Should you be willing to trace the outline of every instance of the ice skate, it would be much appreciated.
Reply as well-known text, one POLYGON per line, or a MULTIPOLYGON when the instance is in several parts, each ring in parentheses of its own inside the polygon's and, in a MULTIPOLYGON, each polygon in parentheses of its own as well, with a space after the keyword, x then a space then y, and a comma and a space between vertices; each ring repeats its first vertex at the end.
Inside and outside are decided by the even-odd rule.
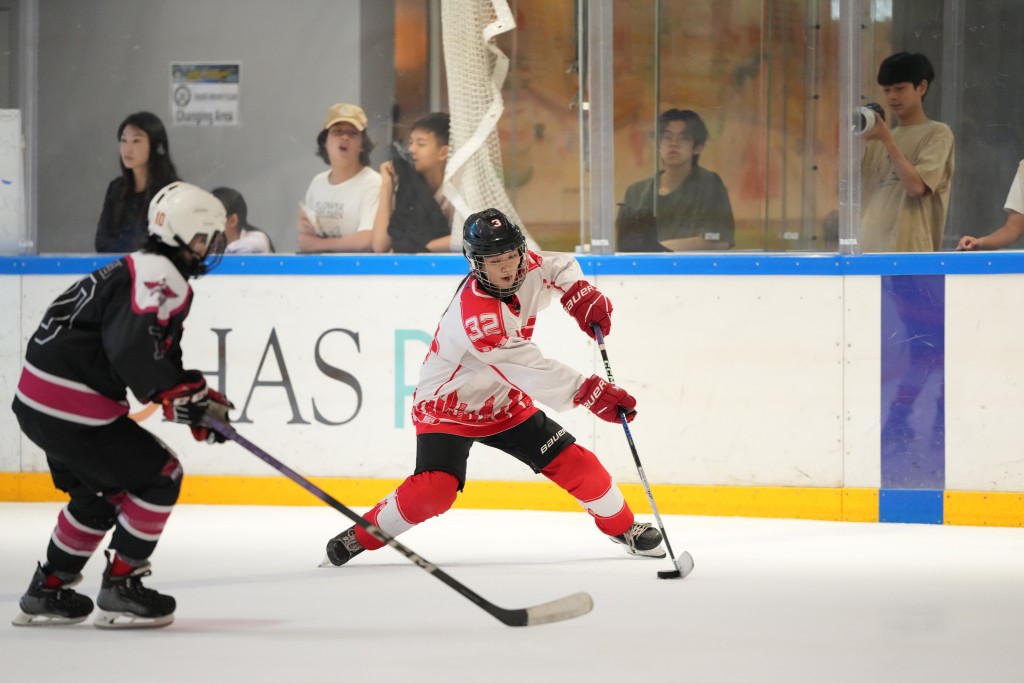
POLYGON ((93 603, 91 599, 71 589, 82 580, 82 574, 70 575, 56 572, 37 564, 37 568, 27 591, 21 598, 19 604, 21 611, 11 622, 16 626, 40 626, 77 624, 85 620, 93 609, 93 603), (60 582, 51 587, 46 587, 47 583, 53 584, 56 580, 60 582))
POLYGON ((93 624, 98 628, 154 628, 168 625, 173 621, 176 602, 174 598, 143 586, 141 579, 151 574, 149 563, 136 568, 129 574, 122 576, 111 576, 113 561, 110 553, 107 553, 107 564, 97 602, 100 611, 93 624))
POLYGON ((662 558, 666 556, 666 552, 662 546, 662 536, 659 530, 647 523, 635 523, 624 534, 610 536, 611 540, 624 545, 626 550, 629 554, 647 557, 662 558))
POLYGON ((332 566, 342 566, 354 557, 364 551, 365 549, 358 541, 355 534, 355 527, 353 526, 340 534, 329 540, 326 547, 327 559, 332 566))

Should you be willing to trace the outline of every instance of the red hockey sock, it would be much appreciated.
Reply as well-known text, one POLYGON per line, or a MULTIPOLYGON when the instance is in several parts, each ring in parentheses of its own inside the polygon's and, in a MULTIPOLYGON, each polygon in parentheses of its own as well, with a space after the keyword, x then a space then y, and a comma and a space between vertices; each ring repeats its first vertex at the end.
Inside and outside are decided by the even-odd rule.
POLYGON ((125 576, 131 573, 135 568, 134 566, 124 561, 119 555, 115 553, 111 569, 111 576, 119 577, 120 576, 125 576))
MULTIPOLYGON (((447 511, 453 504, 458 494, 459 482, 457 478, 445 472, 435 471, 428 471, 408 477, 397 489, 363 516, 391 536, 397 536, 423 521, 447 511)), ((382 547, 383 543, 372 537, 360 526, 355 527, 356 538, 365 549, 372 550, 382 547)))
POLYGON ((49 574, 45 579, 43 583, 42 588, 47 589, 54 589, 58 588, 64 584, 64 582, 54 574, 49 574))
POLYGON ((633 514, 611 476, 592 452, 576 444, 572 444, 564 449, 541 473, 574 496, 593 517, 598 528, 607 535, 616 535, 624 533, 632 525, 634 518, 633 514))

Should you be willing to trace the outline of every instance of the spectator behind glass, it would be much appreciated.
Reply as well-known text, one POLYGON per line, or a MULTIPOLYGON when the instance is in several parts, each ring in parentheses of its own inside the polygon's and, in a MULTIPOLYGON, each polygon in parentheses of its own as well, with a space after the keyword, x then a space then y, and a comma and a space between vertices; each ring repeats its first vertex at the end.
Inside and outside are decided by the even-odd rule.
POLYGON ((247 220, 247 205, 242 195, 236 190, 226 187, 217 187, 210 192, 224 205, 226 214, 225 233, 227 245, 223 253, 232 254, 267 254, 275 251, 269 236, 261 230, 249 224, 247 220))
POLYGON ((369 167, 369 156, 374 146, 366 131, 367 119, 363 110, 356 105, 340 103, 329 108, 317 140, 317 154, 330 168, 314 177, 307 190, 304 202, 300 204, 298 230, 298 252, 364 252, 372 250, 372 229, 379 202, 381 181, 378 173, 369 167))
POLYGON ((926 55, 901 52, 887 57, 880 65, 876 82, 883 88, 885 103, 899 125, 890 130, 888 121, 878 116, 873 127, 861 135, 865 143, 861 167, 862 198, 861 247, 862 252, 929 252, 941 249, 954 166, 954 137, 948 125, 928 119, 923 109, 923 100, 936 73, 926 55))
POLYGON ((734 219, 727 190, 719 175, 699 166, 699 159, 708 139, 708 131, 701 117, 695 111, 672 108, 659 116, 657 133, 658 141, 659 171, 657 176, 633 184, 627 190, 616 221, 619 251, 676 251, 729 249, 734 243, 734 219))
POLYGON ((167 185, 179 179, 170 155, 168 136, 163 123, 156 115, 149 112, 138 112, 127 117, 118 128, 121 174, 108 185, 95 238, 95 250, 100 253, 128 253, 140 248, 148 238, 147 212, 150 202, 157 192, 167 185))
POLYGON ((1004 206, 1007 216, 1005 224, 990 234, 981 238, 965 235, 960 239, 957 249, 962 251, 1003 249, 1012 246, 1024 233, 1024 160, 1022 160, 1012 183, 1004 206))
POLYGON ((418 119, 412 126, 407 154, 396 143, 391 160, 381 164, 381 196, 373 229, 373 251, 377 253, 395 252, 400 253, 451 252, 451 227, 453 208, 441 191, 449 150, 450 117, 447 113, 435 112, 418 119))

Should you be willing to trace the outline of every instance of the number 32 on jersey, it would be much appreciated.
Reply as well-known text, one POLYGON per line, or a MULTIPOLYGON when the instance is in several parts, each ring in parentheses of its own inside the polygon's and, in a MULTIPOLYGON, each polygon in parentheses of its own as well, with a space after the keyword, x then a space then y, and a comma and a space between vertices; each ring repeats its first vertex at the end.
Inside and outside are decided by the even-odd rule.
POLYGON ((501 325, 499 320, 499 316, 495 313, 485 313, 474 316, 464 319, 464 326, 470 341, 476 342, 486 337, 494 335, 500 335, 501 331, 501 325))

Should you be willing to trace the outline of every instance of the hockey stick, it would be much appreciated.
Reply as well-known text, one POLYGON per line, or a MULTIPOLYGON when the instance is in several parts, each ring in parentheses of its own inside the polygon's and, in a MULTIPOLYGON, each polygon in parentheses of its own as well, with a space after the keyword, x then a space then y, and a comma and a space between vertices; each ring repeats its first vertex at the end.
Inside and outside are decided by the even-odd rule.
POLYGON ((530 626, 561 621, 581 616, 591 611, 594 603, 588 593, 580 592, 542 604, 518 609, 505 609, 490 602, 479 595, 432 563, 420 556, 375 525, 371 523, 302 476, 242 436, 230 425, 208 415, 203 420, 205 425, 240 445, 363 528, 373 537, 397 550, 412 562, 429 573, 503 623, 509 626, 530 626))
MULTIPOLYGON (((638 472, 653 513, 667 548, 668 553, 675 568, 671 570, 657 571, 657 577, 663 579, 685 578, 693 569, 694 565, 692 556, 684 550, 677 559, 673 551, 643 468, 626 419, 625 412, 620 410, 619 418, 623 428, 638 472)), ((603 361, 608 380, 611 384, 615 383, 600 324, 593 323, 592 327, 603 361)))

